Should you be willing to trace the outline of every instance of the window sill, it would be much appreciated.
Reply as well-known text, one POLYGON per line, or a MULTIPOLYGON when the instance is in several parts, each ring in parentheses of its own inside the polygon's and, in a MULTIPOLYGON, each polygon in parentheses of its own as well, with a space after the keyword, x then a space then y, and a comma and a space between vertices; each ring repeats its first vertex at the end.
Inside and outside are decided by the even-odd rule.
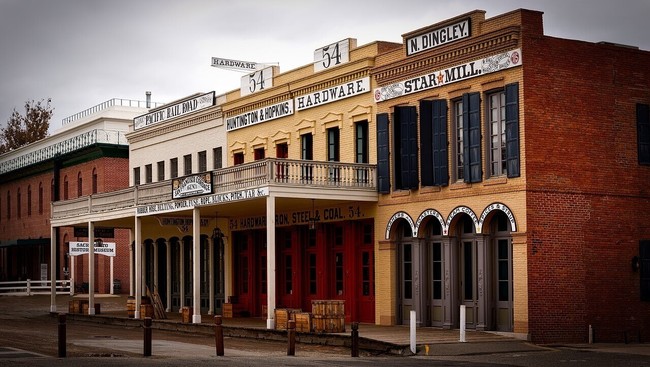
POLYGON ((492 177, 483 182, 483 185, 485 186, 500 185, 508 183, 506 182, 508 181, 506 176, 498 176, 496 177, 492 177))
POLYGON ((410 190, 399 190, 397 191, 393 191, 391 192, 391 196, 392 198, 399 197, 403 197, 410 196, 410 190))
POLYGON ((466 183, 461 181, 452 184, 449 186, 450 190, 457 190, 468 189, 472 187, 472 184, 470 183, 466 183))
POLYGON ((441 187, 439 186, 428 186, 424 187, 421 187, 421 189, 419 191, 420 194, 425 194, 439 192, 441 191, 441 187))

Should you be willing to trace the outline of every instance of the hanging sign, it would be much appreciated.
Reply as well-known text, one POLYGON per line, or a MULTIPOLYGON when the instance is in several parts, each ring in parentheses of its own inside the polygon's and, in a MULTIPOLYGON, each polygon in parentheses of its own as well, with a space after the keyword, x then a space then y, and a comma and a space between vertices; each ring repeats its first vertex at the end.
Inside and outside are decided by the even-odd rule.
POLYGON ((203 174, 195 175, 172 179, 172 198, 176 199, 213 193, 212 178, 212 173, 205 173, 203 174))
POLYGON ((238 71, 249 72, 257 70, 262 67, 266 65, 254 62, 242 61, 238 60, 226 59, 216 57, 212 57, 212 61, 211 66, 223 69, 233 70, 238 71))
MULTIPOLYGON (((113 242, 99 242, 94 245, 94 252, 95 254, 113 257, 116 255, 116 244, 113 242)), ((87 254, 89 253, 89 242, 69 242, 69 252, 70 256, 75 256, 87 254)))

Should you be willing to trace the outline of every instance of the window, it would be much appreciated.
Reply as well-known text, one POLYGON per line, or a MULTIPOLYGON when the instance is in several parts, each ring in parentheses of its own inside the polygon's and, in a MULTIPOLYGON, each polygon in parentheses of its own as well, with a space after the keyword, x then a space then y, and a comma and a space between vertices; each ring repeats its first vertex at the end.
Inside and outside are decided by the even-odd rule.
POLYGON ((638 152, 638 160, 639 164, 650 165, 650 106, 647 104, 637 104, 636 108, 638 152))
MULTIPOLYGON (((369 156, 368 139, 368 125, 367 121, 362 121, 355 124, 355 152, 356 156, 355 159, 356 163, 368 163, 369 156)), ((357 169, 356 174, 357 182, 362 183, 367 183, 369 174, 367 169, 357 169)))
MULTIPOLYGON (((300 140, 301 138, 301 160, 313 160, 313 134, 302 134, 300 140)), ((302 180, 311 181, 313 178, 313 166, 307 164, 303 164, 301 168, 301 172, 302 180)))
POLYGON ((650 240, 642 240, 639 244, 639 258, 640 280, 640 293, 641 301, 650 301, 650 240))
POLYGON ((21 214, 22 210, 21 205, 21 191, 19 187, 17 190, 17 218, 21 218, 21 214))
POLYGON ((507 169, 505 155, 506 148, 505 119, 505 92, 499 92, 488 95, 488 109, 487 113, 488 119, 488 136, 490 137, 489 144, 490 176, 501 176, 507 174, 507 169))
POLYGON ((222 168, 222 147, 216 147, 218 148, 213 148, 213 169, 218 169, 222 168))
POLYGON ((447 104, 446 100, 436 100, 428 101, 424 100, 420 102, 420 158, 421 180, 422 186, 444 186, 448 185, 449 179, 449 169, 447 151, 448 142, 447 133, 447 104))
POLYGON ((157 180, 158 182, 166 180, 165 179, 165 163, 164 161, 161 161, 157 162, 157 180))
POLYGON ((386 194, 390 192, 390 163, 389 165, 390 154, 389 145, 388 114, 384 113, 377 115, 377 166, 378 192, 381 193, 386 194))
POLYGON ((152 164, 147 164, 149 165, 145 165, 145 183, 151 183, 152 181, 153 172, 152 171, 152 164))
MULTIPOLYGON (((338 127, 336 127, 327 129, 327 157, 328 161, 333 161, 337 162, 340 161, 340 133, 338 127)), ((329 179, 335 181, 340 180, 340 168, 336 167, 331 167, 329 170, 329 179)))
POLYGON ((265 149, 263 148, 257 148, 255 149, 254 150, 254 160, 260 160, 265 158, 265 149))
POLYGON ((93 168, 92 177, 92 193, 94 194, 98 192, 98 180, 97 169, 95 168, 93 168))
POLYGON ((198 172, 203 172, 207 171, 207 152, 205 151, 201 151, 199 152, 198 153, 198 172))
POLYGON ((42 182, 39 183, 38 202, 38 210, 39 214, 43 214, 43 204, 44 200, 43 195, 44 195, 43 186, 42 182))
POLYGON ((393 133, 394 152, 396 153, 394 156, 395 187, 402 190, 417 189, 419 184, 418 179, 418 152, 417 129, 417 115, 415 106, 400 106, 395 107, 394 118, 395 121, 393 133))
POLYGON ((234 153, 233 157, 234 159, 234 165, 239 165, 244 163, 244 153, 242 152, 237 152, 239 153, 234 153))
POLYGON ((170 159, 170 178, 174 178, 178 177, 178 158, 174 158, 170 159))
POLYGON ((344 272, 343 253, 338 251, 335 255, 335 290, 337 295, 343 295, 344 291, 344 272))
POLYGON ((51 180, 50 193, 50 201, 55 201, 57 198, 57 193, 55 189, 54 179, 51 180))
POLYGON ((133 167, 133 172, 134 186, 140 185, 141 181, 140 173, 140 169, 139 167, 135 167, 134 169, 133 167))
POLYGON ((7 193, 7 219, 11 219, 11 195, 9 190, 7 193))
POLYGON ((184 175, 191 175, 192 173, 192 155, 190 154, 183 156, 184 162, 184 175))
POLYGON ((453 102, 454 114, 455 138, 455 153, 454 155, 455 159, 454 163, 455 167, 455 181, 462 181, 464 178, 464 143, 463 122, 463 104, 462 100, 453 102))
POLYGON ((64 189, 63 187, 64 193, 63 191, 64 200, 67 200, 68 198, 68 181, 67 174, 64 178, 64 189))
POLYGON ((31 216, 32 212, 32 194, 31 185, 29 185, 27 191, 27 215, 30 216, 31 216))
POLYGON ((462 99, 454 102, 453 106, 454 110, 455 146, 454 156, 455 158, 454 165, 455 181, 464 181, 470 183, 482 181, 481 151, 480 108, 480 97, 479 93, 470 93, 463 95, 462 99))
POLYGON ((77 197, 81 197, 83 193, 82 176, 81 172, 78 172, 77 181, 77 197))

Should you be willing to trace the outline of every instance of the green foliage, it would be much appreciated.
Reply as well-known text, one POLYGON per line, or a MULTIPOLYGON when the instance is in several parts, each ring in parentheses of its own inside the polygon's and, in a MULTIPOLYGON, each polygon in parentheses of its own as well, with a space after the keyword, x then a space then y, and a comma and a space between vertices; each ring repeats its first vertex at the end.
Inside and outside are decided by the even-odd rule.
POLYGON ((46 100, 48 101, 41 100, 37 102, 33 100, 25 102, 25 115, 20 114, 14 107, 11 117, 7 120, 7 126, 0 130, 0 153, 4 153, 28 144, 42 139, 48 136, 49 122, 53 113, 53 109, 50 105, 51 99, 46 100))

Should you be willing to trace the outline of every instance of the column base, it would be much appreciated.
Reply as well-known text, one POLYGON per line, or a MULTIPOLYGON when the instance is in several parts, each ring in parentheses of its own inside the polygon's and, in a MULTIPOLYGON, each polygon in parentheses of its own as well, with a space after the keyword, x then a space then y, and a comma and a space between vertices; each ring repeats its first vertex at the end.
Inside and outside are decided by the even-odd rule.
POLYGON ((201 316, 200 314, 198 315, 193 315, 192 318, 192 323, 196 324, 200 324, 201 322, 201 316))
POLYGON ((268 318, 267 321, 267 329, 275 329, 275 320, 271 318, 268 318))

